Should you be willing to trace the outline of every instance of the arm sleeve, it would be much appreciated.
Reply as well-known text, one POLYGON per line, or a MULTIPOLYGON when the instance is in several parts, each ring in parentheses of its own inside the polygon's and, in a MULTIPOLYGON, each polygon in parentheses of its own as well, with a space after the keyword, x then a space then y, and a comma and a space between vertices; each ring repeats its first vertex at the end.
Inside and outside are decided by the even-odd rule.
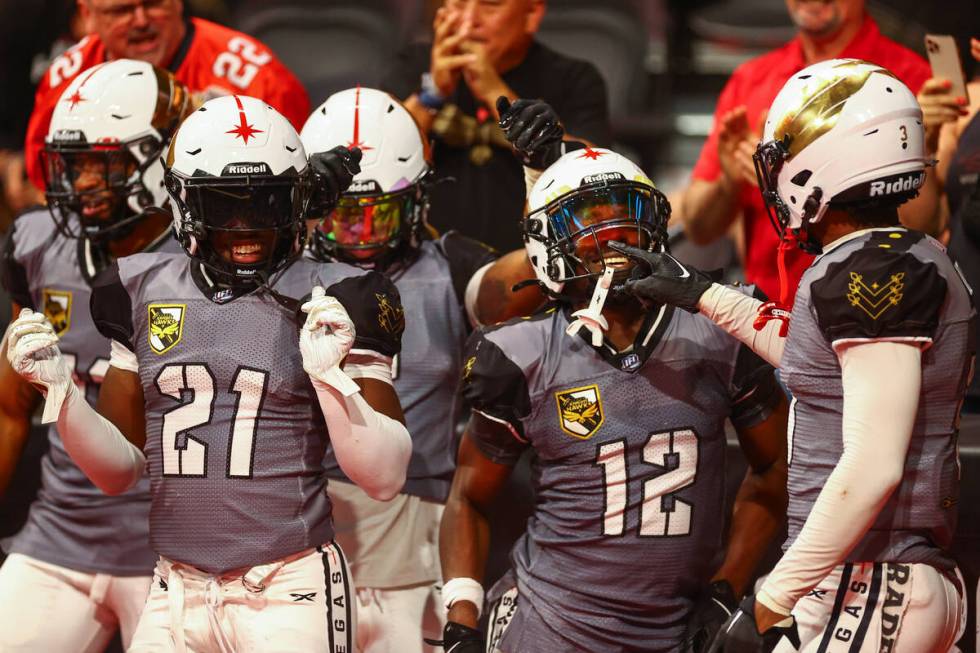
POLYGON ((93 321, 100 334, 135 352, 133 317, 131 299, 121 282, 117 263, 113 262, 97 276, 92 285, 92 291, 90 299, 90 309, 93 321))
POLYGON ((365 274, 346 278, 326 288, 326 294, 337 298, 347 311, 355 326, 356 334, 353 349, 374 351, 384 357, 393 358, 401 349, 401 338, 405 324, 404 312, 398 291, 392 282, 383 275, 373 270, 365 274))
POLYGON ((450 274, 455 295, 460 304, 463 305, 467 288, 477 271, 498 259, 500 254, 492 248, 478 241, 462 235, 455 231, 449 231, 438 242, 438 246, 448 261, 450 274))
POLYGON ((738 429, 755 426, 766 420, 771 414, 783 395, 782 391, 775 379, 774 368, 744 344, 740 344, 738 352, 731 387, 732 405, 730 416, 733 425, 738 429))
POLYGON ((799 600, 841 562, 869 529, 901 479, 919 402, 921 379, 921 349, 906 343, 877 341, 849 345, 839 351, 844 396, 842 430, 843 453, 820 493, 799 535, 768 577, 757 596, 764 605, 782 614, 788 614, 799 600))
POLYGON ((34 302, 31 294, 26 272, 24 268, 15 256, 15 239, 16 221, 11 227, 4 239, 2 253, 2 269, 0 269, 0 281, 12 300, 22 307, 26 307, 35 310, 34 302))
POLYGON ((939 313, 947 294, 947 283, 933 263, 922 261, 908 252, 896 253, 874 246, 868 246, 856 251, 846 259, 828 266, 826 274, 811 285, 812 308, 822 332, 835 349, 849 343, 873 340, 886 340, 918 343, 925 348, 929 346, 938 323, 939 313))
POLYGON ((698 305, 700 311, 724 330, 746 345, 772 366, 779 367, 785 344, 785 338, 779 336, 780 321, 771 319, 760 331, 753 328, 759 309, 763 304, 764 294, 756 289, 755 296, 749 296, 734 288, 713 283, 700 299, 698 305))
POLYGON ((522 370, 503 352, 499 346, 487 338, 484 330, 477 330, 470 336, 465 350, 461 389, 465 401, 479 417, 471 420, 468 430, 475 443, 484 455, 494 462, 502 464, 514 464, 528 445, 524 432, 523 421, 531 412, 531 408, 526 379, 522 370))
POLYGON ((612 142, 611 128, 608 111, 608 95, 605 82, 595 67, 590 62, 576 62, 577 66, 569 72, 567 81, 568 85, 563 101, 555 106, 567 134, 573 137, 585 139, 601 147, 610 147, 612 142))

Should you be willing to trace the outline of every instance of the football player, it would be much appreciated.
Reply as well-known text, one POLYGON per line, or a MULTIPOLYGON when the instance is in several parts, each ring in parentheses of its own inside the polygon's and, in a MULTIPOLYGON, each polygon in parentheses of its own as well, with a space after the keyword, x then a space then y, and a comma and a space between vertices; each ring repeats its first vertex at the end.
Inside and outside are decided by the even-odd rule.
MULTIPOLYGON (((127 490, 148 467, 151 478, 150 541, 159 558, 146 606, 129 650, 260 651, 352 651, 354 625, 349 576, 342 550, 332 542, 331 508, 322 461, 328 436, 344 473, 376 500, 394 497, 404 482, 411 446, 395 391, 389 382, 391 358, 398 352, 404 317, 397 291, 382 275, 338 263, 326 265, 302 259, 310 184, 307 158, 297 133, 283 116, 256 98, 233 96, 210 100, 185 120, 169 144, 164 175, 173 206, 174 228, 186 255, 142 254, 119 260, 100 275, 93 288, 92 314, 99 331, 112 339, 112 352, 96 412, 79 400, 71 385, 56 415, 67 451, 94 483, 109 495, 127 490), (371 376, 355 373, 369 367, 371 376)), ((68 370, 50 325, 26 310, 10 329, 9 355, 14 368, 28 379, 46 386, 48 403, 68 384, 68 370)), ((356 171, 357 150, 322 155, 341 158, 349 173, 341 179, 343 189, 356 171)))
POLYGON ((787 404, 768 364, 704 318, 667 306, 645 307, 630 296, 609 292, 609 283, 630 273, 629 260, 608 248, 609 239, 625 240, 644 250, 663 250, 670 205, 640 168, 612 150, 586 148, 560 155, 560 126, 547 104, 523 100, 501 110, 503 128, 526 162, 548 165, 530 189, 523 229, 528 256, 542 287, 557 300, 548 311, 476 331, 467 343, 461 390, 474 410, 458 452, 458 465, 440 530, 444 603, 449 612, 442 643, 447 652, 483 651, 482 635, 476 628, 484 602, 482 579, 490 537, 485 513, 522 452, 531 448, 536 503, 525 533, 512 550, 512 571, 491 590, 487 650, 508 652, 702 650, 706 629, 720 625, 747 585, 756 562, 783 519, 785 502, 784 429, 787 404), (727 554, 724 550, 725 418, 732 418, 751 468, 738 494, 727 554))
MULTIPOLYGON (((159 208, 167 201, 160 156, 182 118, 193 109, 188 91, 167 72, 142 61, 120 60, 94 67, 84 89, 84 101, 71 104, 81 80, 69 85, 53 116, 44 151, 48 209, 35 209, 20 216, 9 233, 3 253, 3 284, 13 300, 13 316, 26 307, 48 320, 59 340, 68 372, 78 385, 78 396, 93 404, 109 364, 110 342, 97 332, 88 309, 92 279, 113 259, 141 251, 181 251, 170 233, 171 215, 159 208)), ((142 481, 120 496, 105 496, 68 457, 57 425, 48 429, 50 446, 42 461, 42 488, 21 531, 3 544, 9 556, 0 570, 0 649, 7 651, 102 651, 119 628, 125 645, 129 643, 147 595, 154 562, 148 539, 149 482, 142 481), (48 618, 51 609, 57 609, 58 627, 51 627, 48 618)), ((9 480, 28 434, 38 392, 10 367, 4 355, 0 364, 0 494, 9 480)))
POLYGON ((747 598, 714 643, 711 651, 792 651, 797 629, 803 651, 928 653, 951 650, 963 625, 964 587, 949 549, 954 532, 959 488, 957 446, 959 412, 972 367, 975 345, 975 317, 969 290, 941 245, 926 235, 900 227, 896 208, 916 194, 929 161, 924 152, 920 109, 910 90, 883 67, 856 60, 831 60, 805 68, 788 81, 772 104, 755 160, 761 188, 780 236, 820 255, 802 276, 785 339, 779 310, 712 283, 706 276, 663 255, 623 248, 639 262, 639 277, 626 283, 627 290, 643 298, 702 312, 778 367, 794 398, 789 443, 789 535, 784 554, 755 597, 747 598))
POLYGON ((534 288, 511 294, 512 285, 533 275, 523 250, 498 258, 493 250, 454 231, 433 239, 425 221, 431 172, 427 140, 402 104, 383 91, 359 87, 334 94, 312 113, 300 135, 307 153, 323 152, 338 146, 358 146, 364 153, 360 173, 313 233, 309 254, 323 261, 340 261, 386 273, 398 289, 406 312, 406 327, 393 378, 413 441, 413 454, 403 492, 391 502, 377 502, 347 480, 328 450, 328 474, 338 480, 330 485, 337 539, 346 552, 358 590, 358 650, 367 653, 426 651, 422 635, 438 637, 446 618, 434 586, 440 575, 436 540, 438 527, 454 469, 455 427, 459 419, 455 388, 462 366, 462 350, 471 325, 528 313, 543 302, 534 288))

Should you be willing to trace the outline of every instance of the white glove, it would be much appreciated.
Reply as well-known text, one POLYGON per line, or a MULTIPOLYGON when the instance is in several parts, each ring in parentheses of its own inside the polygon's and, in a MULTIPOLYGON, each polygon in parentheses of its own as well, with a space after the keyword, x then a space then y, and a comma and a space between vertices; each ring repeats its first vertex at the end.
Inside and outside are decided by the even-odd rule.
POLYGON ((345 373, 340 369, 340 365, 349 353, 355 338, 355 327, 343 305, 334 297, 325 295, 325 290, 320 286, 314 286, 310 300, 302 305, 301 310, 307 314, 307 320, 301 330, 299 343, 304 369, 313 380, 329 385, 345 396, 350 396, 359 392, 359 386, 345 373))
POLYGON ((27 381, 41 388, 46 400, 42 416, 42 423, 50 423, 57 420, 62 405, 68 393, 73 386, 72 370, 63 357, 57 345, 58 337, 43 313, 37 313, 25 307, 17 319, 10 327, 7 334, 7 356, 11 367, 27 381))

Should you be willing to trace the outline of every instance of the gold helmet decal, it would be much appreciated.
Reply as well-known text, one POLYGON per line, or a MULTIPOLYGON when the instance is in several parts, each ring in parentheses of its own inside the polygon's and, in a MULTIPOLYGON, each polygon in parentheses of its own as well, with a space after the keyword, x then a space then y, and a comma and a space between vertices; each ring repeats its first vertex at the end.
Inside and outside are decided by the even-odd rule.
POLYGON ((835 126, 847 100, 861 90, 872 73, 880 73, 895 78, 893 74, 886 69, 864 61, 852 60, 834 66, 834 76, 828 79, 815 79, 813 85, 807 86, 798 106, 787 112, 782 117, 774 117, 779 121, 775 127, 773 137, 777 142, 786 139, 790 159, 835 126))

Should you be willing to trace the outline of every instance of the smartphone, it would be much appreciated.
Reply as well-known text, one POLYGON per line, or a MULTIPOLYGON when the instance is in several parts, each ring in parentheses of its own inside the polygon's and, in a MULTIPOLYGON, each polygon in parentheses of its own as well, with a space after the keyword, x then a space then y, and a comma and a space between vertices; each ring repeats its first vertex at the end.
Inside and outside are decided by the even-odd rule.
POLYGON ((952 83, 951 92, 955 97, 965 97, 969 100, 967 88, 957 46, 954 37, 949 35, 941 35, 927 34, 925 38, 926 49, 933 77, 946 79, 952 83))

